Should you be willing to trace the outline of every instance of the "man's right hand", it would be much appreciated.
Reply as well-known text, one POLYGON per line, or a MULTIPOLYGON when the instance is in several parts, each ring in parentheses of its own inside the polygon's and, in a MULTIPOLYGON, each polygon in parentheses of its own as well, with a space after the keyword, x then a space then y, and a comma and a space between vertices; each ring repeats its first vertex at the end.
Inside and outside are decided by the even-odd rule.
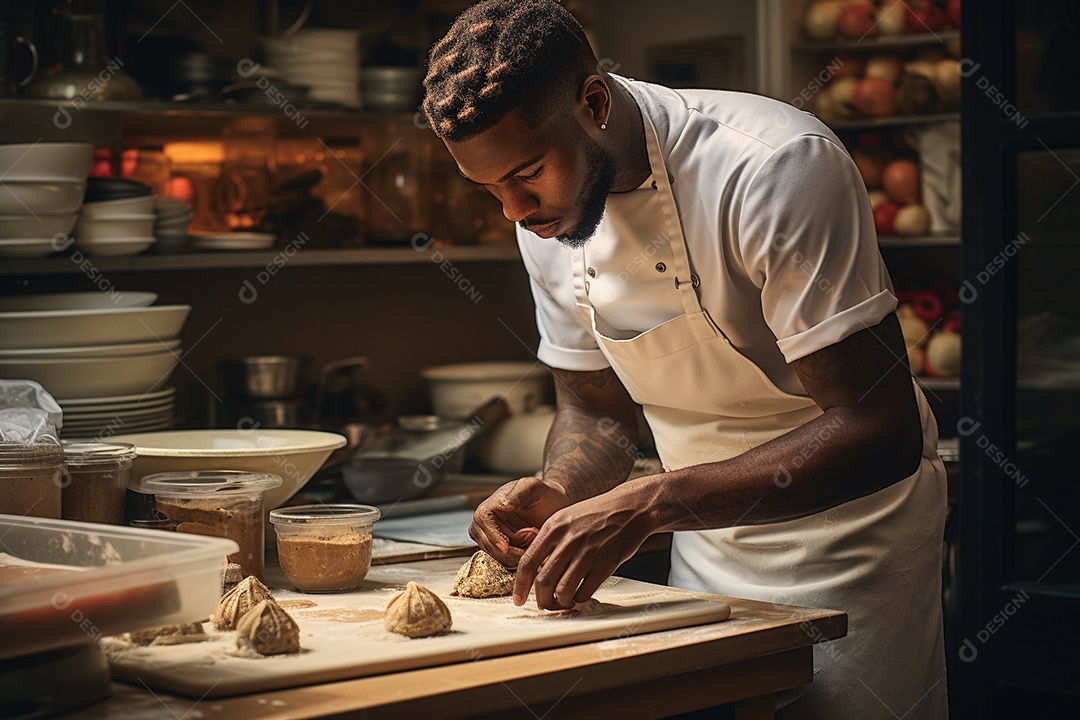
POLYGON ((534 477, 525 477, 503 485, 478 507, 469 530, 470 535, 482 549, 508 568, 516 568, 523 553, 538 533, 543 523, 557 511, 571 504, 564 489, 560 485, 534 477))

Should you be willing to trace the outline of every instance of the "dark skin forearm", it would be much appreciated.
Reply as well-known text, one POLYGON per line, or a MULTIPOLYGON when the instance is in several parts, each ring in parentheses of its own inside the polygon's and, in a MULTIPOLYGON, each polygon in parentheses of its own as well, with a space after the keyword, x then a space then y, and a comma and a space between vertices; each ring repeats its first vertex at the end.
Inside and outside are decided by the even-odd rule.
POLYGON ((822 408, 823 416, 735 458, 622 482, 610 490, 557 510, 548 518, 520 557, 514 593, 515 603, 523 603, 532 586, 540 608, 564 608, 588 599, 601 583, 653 533, 671 530, 701 530, 781 521, 806 516, 887 487, 914 472, 920 462, 922 437, 919 415, 898 322, 893 314, 880 323, 793 363, 809 396, 822 408))
POLYGON ((554 371, 556 383, 557 413, 545 445, 544 479, 562 486, 571 503, 606 492, 624 481, 632 468, 636 453, 637 435, 636 407, 612 370, 583 372, 554 371))

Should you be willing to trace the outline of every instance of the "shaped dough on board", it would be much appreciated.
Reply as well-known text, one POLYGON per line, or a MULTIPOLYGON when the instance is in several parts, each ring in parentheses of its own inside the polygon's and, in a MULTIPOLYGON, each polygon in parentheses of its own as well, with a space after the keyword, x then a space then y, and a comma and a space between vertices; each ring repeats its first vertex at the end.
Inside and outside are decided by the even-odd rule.
POLYGON ((404 591, 393 598, 385 610, 384 625, 388 631, 404 635, 411 638, 425 637, 449 631, 453 623, 450 611, 444 602, 431 590, 414 582, 409 582, 404 591))
POLYGON ((500 563, 493 557, 481 549, 473 555, 458 571, 451 595, 472 598, 502 597, 512 594, 514 583, 514 576, 500 563))

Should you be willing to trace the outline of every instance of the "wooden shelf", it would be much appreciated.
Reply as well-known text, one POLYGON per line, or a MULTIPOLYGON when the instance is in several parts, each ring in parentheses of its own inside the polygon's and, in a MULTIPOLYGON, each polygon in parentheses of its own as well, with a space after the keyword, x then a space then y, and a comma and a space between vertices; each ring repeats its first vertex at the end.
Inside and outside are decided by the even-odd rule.
POLYGON ((946 378, 915 376, 916 380, 924 387, 930 390, 937 391, 960 391, 960 378, 956 377, 946 378))
MULTIPOLYGON (((200 269, 261 269, 273 263, 279 256, 279 250, 259 251, 182 252, 171 254, 155 254, 124 257, 91 257, 66 255, 31 259, 3 258, 0 262, 0 276, 82 273, 85 258, 100 272, 166 271, 200 269)), ((290 256, 282 258, 285 267, 298 267, 420 264, 449 262, 453 263, 518 261, 520 256, 516 245, 448 246, 419 250, 409 247, 370 247, 346 249, 302 249, 290 256)))
POLYGON ((913 33, 885 36, 875 36, 858 39, 835 41, 805 41, 794 44, 792 49, 802 52, 844 51, 849 52, 875 52, 880 50, 913 47, 930 47, 943 44, 952 40, 959 40, 961 35, 959 30, 945 30, 932 33, 913 33))

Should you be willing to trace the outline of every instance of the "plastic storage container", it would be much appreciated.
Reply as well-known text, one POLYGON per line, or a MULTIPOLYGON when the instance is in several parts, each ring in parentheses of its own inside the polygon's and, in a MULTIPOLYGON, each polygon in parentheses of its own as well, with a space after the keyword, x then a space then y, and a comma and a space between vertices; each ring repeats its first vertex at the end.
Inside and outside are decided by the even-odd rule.
POLYGON ((64 461, 63 451, 59 443, 26 445, 5 442, 0 444, 0 513, 59 519, 61 515, 61 490, 63 481, 64 461))
POLYGON ((129 472, 136 454, 134 445, 126 443, 115 443, 63 441, 66 474, 62 491, 62 519, 118 525, 123 525, 125 495, 129 472))
POLYGON ((381 517, 378 508, 364 505, 337 504, 333 505, 305 505, 271 510, 270 519, 276 532, 278 556, 282 571, 298 590, 305 592, 343 592, 357 589, 370 568, 372 541, 372 525, 381 517))
POLYGON ((212 613, 219 601, 223 558, 238 547, 231 540, 58 520, 0 515, 0 535, 3 539, 0 566, 0 659, 24 656, 96 640, 103 636, 166 624, 195 621, 212 613))
POLYGON ((142 492, 154 494, 156 511, 173 523, 176 531, 223 537, 236 541, 239 551, 229 556, 229 561, 240 564, 244 575, 263 576, 265 526, 264 491, 281 485, 282 481, 278 475, 238 471, 221 470, 160 473, 146 476, 141 479, 140 488, 142 492))

